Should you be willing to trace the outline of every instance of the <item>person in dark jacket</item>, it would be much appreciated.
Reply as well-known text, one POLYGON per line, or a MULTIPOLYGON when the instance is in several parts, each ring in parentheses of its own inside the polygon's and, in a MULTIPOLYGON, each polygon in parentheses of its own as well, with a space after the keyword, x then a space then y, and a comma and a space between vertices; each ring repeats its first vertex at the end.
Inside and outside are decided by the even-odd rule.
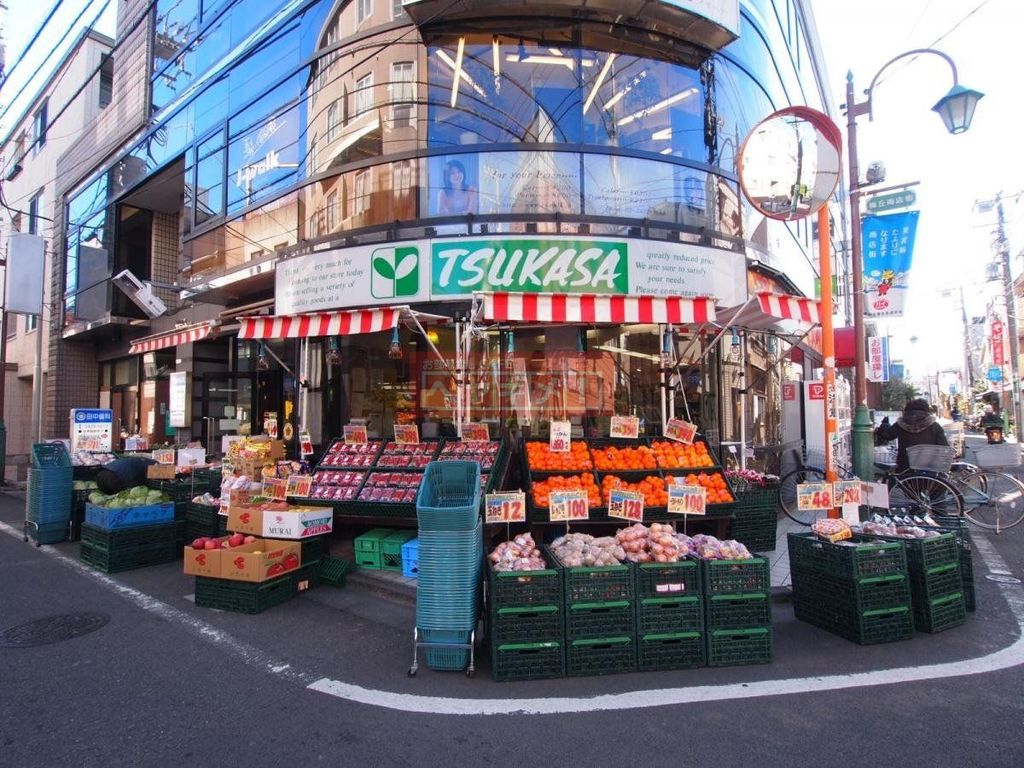
POLYGON ((876 430, 876 436, 883 441, 897 440, 897 462, 896 469, 901 472, 909 469, 907 447, 919 445, 929 445, 948 446, 949 444, 943 429, 934 416, 927 401, 921 398, 916 398, 906 403, 903 413, 897 420, 895 425, 890 424, 887 417, 876 430))
POLYGON ((112 495, 135 486, 146 484, 148 466, 156 462, 139 457, 122 457, 109 462, 97 472, 96 481, 99 491, 105 494, 112 495))

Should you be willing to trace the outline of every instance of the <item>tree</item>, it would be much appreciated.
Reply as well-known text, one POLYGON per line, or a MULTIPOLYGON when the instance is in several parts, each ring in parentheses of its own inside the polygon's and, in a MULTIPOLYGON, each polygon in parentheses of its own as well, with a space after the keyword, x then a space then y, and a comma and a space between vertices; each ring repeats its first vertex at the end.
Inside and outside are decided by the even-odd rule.
POLYGON ((883 383, 881 390, 881 402, 882 410, 895 411, 902 411, 906 403, 919 395, 917 388, 901 378, 895 378, 883 383))

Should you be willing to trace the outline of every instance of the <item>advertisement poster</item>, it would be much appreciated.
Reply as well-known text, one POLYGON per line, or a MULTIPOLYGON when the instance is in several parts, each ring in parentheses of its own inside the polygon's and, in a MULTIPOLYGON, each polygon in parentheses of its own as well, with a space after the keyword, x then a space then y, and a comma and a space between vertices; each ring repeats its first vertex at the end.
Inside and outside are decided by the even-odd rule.
POLYGON ((169 373, 169 406, 168 404, 170 426, 177 428, 189 427, 188 400, 188 372, 181 371, 169 373))
POLYGON ((868 364, 867 377, 870 382, 888 382, 890 377, 889 362, 888 338, 883 336, 873 336, 868 338, 868 364))
POLYGON ((903 213, 872 216, 865 216, 862 220, 862 247, 864 268, 865 316, 902 316, 908 287, 908 281, 911 268, 914 242, 919 214, 918 210, 903 213))
POLYGON ((113 411, 109 409, 71 409, 71 452, 81 450, 99 452, 108 452, 112 451, 113 411))
POLYGON ((430 182, 428 191, 427 210, 429 216, 455 216, 479 213, 479 192, 480 188, 478 154, 465 154, 467 155, 431 157, 428 162, 428 175, 430 182))

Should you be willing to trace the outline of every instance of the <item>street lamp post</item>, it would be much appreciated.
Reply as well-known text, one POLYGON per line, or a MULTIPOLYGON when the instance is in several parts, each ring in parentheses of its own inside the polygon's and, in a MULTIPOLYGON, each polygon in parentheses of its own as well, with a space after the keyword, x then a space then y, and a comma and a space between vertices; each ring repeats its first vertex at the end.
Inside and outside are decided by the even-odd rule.
POLYGON ((847 74, 846 102, 843 107, 847 116, 851 225, 851 269, 853 280, 853 312, 855 343, 855 410, 853 426, 853 457, 855 474, 869 481, 873 475, 873 426, 867 406, 866 367, 866 345, 864 321, 864 297, 860 207, 861 187, 857 151, 857 135, 856 118, 865 114, 873 120, 873 91, 883 71, 895 62, 906 57, 932 53, 942 58, 950 65, 953 75, 953 87, 932 109, 939 114, 948 131, 953 134, 962 133, 969 128, 977 102, 984 94, 959 86, 956 65, 949 56, 935 49, 926 48, 907 51, 889 60, 877 72, 865 92, 866 99, 856 102, 852 71, 847 74))

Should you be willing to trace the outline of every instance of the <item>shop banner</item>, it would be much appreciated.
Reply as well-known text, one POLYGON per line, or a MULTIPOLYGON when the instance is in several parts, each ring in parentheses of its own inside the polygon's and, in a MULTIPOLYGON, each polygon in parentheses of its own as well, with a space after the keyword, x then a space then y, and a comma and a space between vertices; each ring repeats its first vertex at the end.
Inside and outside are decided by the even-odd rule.
POLYGON ((868 365, 867 376, 869 381, 876 382, 888 382, 890 377, 889 362, 888 337, 873 336, 868 338, 868 365))
POLYGON ((903 316, 919 211, 909 212, 876 216, 867 216, 862 219, 862 246, 864 271, 865 301, 864 316, 903 316))
POLYGON ((992 351, 992 364, 1000 367, 1005 364, 1004 345, 1003 324, 1001 320, 997 319, 992 319, 990 327, 990 331, 992 351))
POLYGON ((580 490, 553 491, 549 497, 549 518, 551 522, 564 522, 585 521, 589 519, 589 503, 586 491, 580 490))
POLYGON ((706 515, 706 488, 701 486, 672 483, 668 487, 668 513, 672 514, 693 515, 706 515))
POLYGON ((525 494, 521 491, 517 492, 499 493, 486 494, 485 499, 485 522, 489 524, 494 523, 503 523, 524 522, 526 518, 525 494))

